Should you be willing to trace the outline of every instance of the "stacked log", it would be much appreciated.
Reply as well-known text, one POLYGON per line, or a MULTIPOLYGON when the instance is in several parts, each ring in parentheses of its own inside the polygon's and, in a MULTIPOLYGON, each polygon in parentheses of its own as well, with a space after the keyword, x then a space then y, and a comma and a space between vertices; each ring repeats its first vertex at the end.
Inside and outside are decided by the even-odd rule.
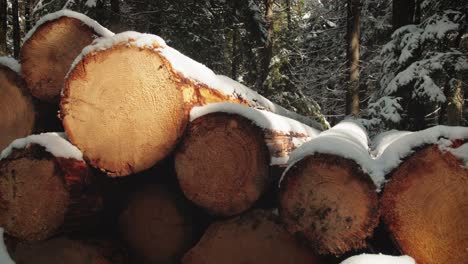
POLYGON ((270 263, 274 264, 278 263, 306 263, 311 264, 318 263, 322 263, 316 255, 298 242, 282 227, 277 216, 265 211, 258 210, 250 212, 244 215, 228 220, 215 223, 210 226, 196 246, 186 253, 182 261, 183 264, 214 263, 270 263))
POLYGON ((66 79, 61 102, 61 116, 65 130, 73 143, 82 151, 90 164, 112 176, 123 176, 147 169, 168 155, 182 136, 188 121, 188 113, 192 107, 213 102, 228 101, 253 106, 261 106, 268 110, 299 118, 305 119, 272 103, 251 90, 224 76, 218 76, 203 65, 194 61, 168 46, 157 36, 132 32, 124 32, 111 37, 98 40, 84 49, 66 79), (100 138, 99 142, 89 137, 89 132, 100 138), (123 140, 121 135, 125 135, 133 140, 123 140), (115 133, 108 133, 109 129, 115 133))
POLYGON ((379 216, 378 207, 378 199, 374 183, 364 170, 368 171, 365 166, 369 166, 371 160, 367 152, 367 137, 365 132, 359 125, 351 122, 343 122, 306 143, 293 154, 292 160, 280 184, 280 198, 279 207, 281 217, 289 232, 306 240, 308 244, 321 254, 341 255, 352 250, 363 249, 366 245, 366 239, 372 236, 374 229, 377 225, 379 216))
POLYGON ((381 158, 391 162, 393 156, 406 157, 402 164, 389 164, 385 169, 392 172, 388 176, 389 182, 385 185, 380 203, 381 205, 382 218, 399 249, 404 253, 414 257, 417 263, 462 263, 466 261, 466 250, 468 243, 468 231, 464 228, 468 214, 468 204, 466 192, 468 188, 468 171, 457 158, 467 159, 468 145, 462 145, 468 134, 459 128, 441 128, 432 128, 419 133, 409 134, 397 140, 384 151, 381 158), (405 150, 398 150, 402 146, 406 146, 405 150), (441 141, 440 137, 447 138, 441 141))
POLYGON ((6 57, 0 57, 0 141, 0 150, 8 146, 10 142, 17 138, 21 138, 30 135, 33 131, 35 123, 35 113, 33 104, 31 98, 28 94, 24 83, 19 74, 20 70, 20 66, 14 59, 6 57))
POLYGON ((291 151, 304 142, 317 135, 318 131, 296 121, 271 113, 232 103, 219 103, 195 108, 191 112, 191 122, 188 127, 186 134, 175 154, 175 166, 179 184, 186 197, 196 204, 214 214, 227 216, 237 214, 246 210, 252 206, 266 190, 271 180, 269 174, 269 165, 285 165, 291 151))
POLYGON ((39 135, 34 135, 13 141, 9 147, 2 151, 0 158, 0 226, 4 227, 8 234, 22 241, 34 241, 46 239, 59 232, 71 231, 83 228, 88 223, 92 223, 102 206, 101 198, 90 186, 92 179, 92 173, 81 157, 81 152, 73 146, 60 135, 55 133, 46 133, 39 135))

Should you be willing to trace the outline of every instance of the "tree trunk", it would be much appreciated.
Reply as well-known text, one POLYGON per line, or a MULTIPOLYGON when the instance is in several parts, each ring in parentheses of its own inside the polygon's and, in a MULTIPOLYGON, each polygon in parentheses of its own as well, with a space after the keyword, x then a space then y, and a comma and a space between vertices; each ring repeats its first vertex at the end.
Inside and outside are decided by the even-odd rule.
MULTIPOLYGON (((113 39, 116 43, 108 49, 103 50, 100 41, 95 44, 97 50, 85 55, 68 76, 65 82, 61 104, 61 116, 65 130, 73 143, 81 148, 92 165, 104 171, 111 176, 124 176, 147 169, 168 155, 180 139, 188 121, 188 115, 191 108, 210 103, 227 101, 252 106, 262 107, 282 115, 307 121, 304 117, 288 111, 272 103, 265 98, 227 77, 216 75, 205 67, 161 43, 154 35, 151 43, 142 47, 137 40, 143 38, 148 41, 149 35, 124 33, 128 35, 118 35, 113 39), (101 144, 97 149, 95 138, 88 137, 91 129, 99 137, 101 144), (140 135, 129 140, 122 140, 122 135, 140 135), (110 128, 115 133, 108 133, 110 128)), ((112 39, 107 39, 106 44, 112 39)))
POLYGON ((403 253, 412 256, 419 263, 433 264, 440 263, 463 263, 466 259, 466 239, 468 235, 468 230, 464 228, 468 215, 468 211, 463 209, 467 207, 466 191, 468 187, 468 172, 450 152, 441 152, 438 145, 425 148, 416 152, 391 174, 390 180, 385 186, 380 203, 383 220, 403 253))
POLYGON ((13 0, 12 3, 12 14, 13 34, 13 48, 14 52, 13 53, 15 58, 18 59, 19 57, 20 49, 21 35, 21 31, 19 21, 19 11, 18 0, 13 0))
POLYGON ((23 0, 24 6, 24 12, 25 22, 24 26, 25 32, 29 32, 29 31, 32 27, 31 23, 32 19, 31 11, 32 5, 32 0, 23 0))
POLYGON ((97 212, 102 208, 102 201, 100 197, 90 186, 92 179, 91 171, 84 162, 73 158, 66 158, 55 156, 45 149, 51 145, 42 146, 34 143, 19 149, 13 149, 10 155, 0 161, 0 197, 2 204, 0 211, 0 223, 7 233, 21 241, 36 241, 46 239, 57 233, 75 231, 85 232, 85 228, 97 223, 97 212))
POLYGON ((96 32, 92 27, 77 19, 64 16, 57 19, 43 23, 38 27, 30 38, 26 40, 21 50, 22 74, 32 95, 42 101, 53 103, 57 103, 63 86, 63 80, 71 65, 74 60, 80 53, 84 47, 90 44, 95 38, 103 36, 98 32, 96 32))
POLYGON ((165 187, 157 185, 148 185, 141 189, 137 190, 129 199, 125 209, 122 212, 119 220, 121 232, 125 240, 135 254, 141 257, 141 263, 177 263, 185 252, 194 244, 195 240, 194 226, 188 210, 188 206, 182 196, 177 196, 175 191, 170 191, 165 187))
MULTIPOLYGON (((268 35, 267 40, 263 49, 262 62, 262 68, 261 83, 262 81, 261 87, 263 87, 263 84, 267 78, 269 74, 270 69, 270 65, 273 54, 273 11, 274 0, 264 0, 265 6, 265 14, 266 28, 268 35)), ((266 87, 264 87, 264 93, 268 94, 273 91, 266 91, 266 87)))
POLYGON ((110 27, 111 31, 118 33, 124 31, 124 29, 122 28, 120 8, 120 0, 110 0, 111 8, 110 27))
POLYGON ((452 126, 458 126, 462 125, 463 115, 464 97, 464 93, 463 84, 462 80, 454 79, 451 83, 451 91, 450 95, 447 99, 447 110, 446 108, 447 116, 447 125, 452 126))
POLYGON ((415 1, 418 1, 416 0, 393 0, 392 5, 392 22, 394 30, 395 30, 403 26, 414 23, 415 11, 415 1))
POLYGON ((238 71, 240 63, 241 55, 240 47, 239 42, 239 30, 235 27, 233 28, 232 37, 232 57, 231 74, 231 78, 235 80, 237 79, 238 75, 238 71))
POLYGON ((0 150, 2 150, 6 147, 15 139, 24 137, 31 134, 33 131, 35 123, 35 114, 32 99, 28 94, 24 83, 18 73, 3 65, 0 60, 0 85, 1 89, 0 96, 0 123, 0 150))
POLYGON ((366 239, 373 235, 373 229, 377 226, 379 217, 376 188, 369 176, 362 172, 361 168, 353 161, 333 155, 315 154, 301 160, 288 170, 280 186, 280 215, 290 233, 303 237, 318 253, 329 255, 340 255, 350 251, 366 247, 366 239))
POLYGON ((7 12, 7 1, 5 0, 0 0, 0 56, 4 56, 8 54, 7 45, 7 17, 8 19, 7 12))
POLYGON ((348 115, 359 116, 359 103, 360 69, 359 65, 360 53, 360 4, 361 6, 360 0, 348 0, 347 10, 348 10, 347 17, 347 63, 349 70, 349 86, 346 95, 346 114, 348 115))
POLYGON ((185 264, 208 264, 223 263, 227 264, 242 263, 268 263, 277 264, 281 263, 312 264, 321 263, 315 255, 308 249, 295 240, 293 236, 287 233, 279 222, 277 216, 265 211, 256 210, 235 218, 212 224, 207 230, 196 246, 186 253, 181 262, 185 264))

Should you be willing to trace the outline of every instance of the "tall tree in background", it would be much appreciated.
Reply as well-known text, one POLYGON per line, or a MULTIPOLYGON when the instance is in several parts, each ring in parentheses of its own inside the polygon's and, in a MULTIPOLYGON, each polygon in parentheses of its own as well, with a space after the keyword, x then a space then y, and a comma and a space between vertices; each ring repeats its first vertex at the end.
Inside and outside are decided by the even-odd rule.
POLYGON ((415 23, 414 22, 414 20, 416 8, 416 0, 393 0, 392 5, 393 3, 392 12, 392 22, 394 30, 401 27, 402 26, 415 23))
POLYGON ((13 43, 14 57, 17 58, 19 57, 20 49, 21 35, 21 31, 19 21, 19 7, 18 0, 13 0, 12 3, 12 14, 13 34, 13 43))
POLYGON ((346 114, 355 116, 359 115, 359 85, 360 87, 359 78, 359 69, 360 47, 359 49, 360 41, 360 0, 348 0, 347 7, 347 62, 349 70, 349 81, 348 88, 346 96, 346 114))
POLYGON ((6 55, 7 53, 7 1, 5 0, 0 0, 0 56, 6 55))
POLYGON ((110 0, 111 11, 110 22, 110 30, 116 33, 122 32, 123 30, 123 26, 121 22, 120 15, 121 17, 120 10, 120 5, 119 0, 110 0))
MULTIPOLYGON (((274 24, 273 15, 273 10, 274 0, 264 0, 265 6, 265 15, 266 29, 268 34, 263 51, 262 62, 261 79, 262 84, 266 79, 268 77, 271 59, 273 55, 273 22, 274 24)), ((268 91, 263 91, 266 92, 268 91)))

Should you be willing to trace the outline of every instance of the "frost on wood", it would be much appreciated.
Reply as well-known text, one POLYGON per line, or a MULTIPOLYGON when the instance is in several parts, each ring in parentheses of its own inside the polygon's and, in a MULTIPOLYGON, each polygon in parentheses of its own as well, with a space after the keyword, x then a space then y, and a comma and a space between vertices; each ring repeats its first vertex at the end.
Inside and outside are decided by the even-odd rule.
POLYGON ((83 160, 83 156, 79 149, 72 145, 67 139, 65 133, 55 133, 52 132, 48 133, 44 133, 36 135, 32 135, 24 138, 14 140, 10 145, 1 152, 0 156, 0 160, 8 157, 12 153, 13 149, 22 149, 27 147, 32 144, 37 144, 43 146, 47 152, 51 153, 54 157, 71 158, 77 160, 83 160))
POLYGON ((5 264, 15 264, 15 263, 11 258, 4 243, 4 229, 2 228, 0 228, 0 263, 5 264))
POLYGON ((0 59, 0 65, 6 66, 7 67, 13 71, 17 73, 20 73, 21 69, 21 65, 13 58, 4 56, 1 56, 0 59))
POLYGON ((98 34, 103 37, 109 37, 114 35, 114 33, 110 31, 106 28, 99 24, 99 23, 83 14, 69 10, 61 10, 56 12, 43 16, 35 25, 26 35, 23 40, 23 44, 33 35, 40 26, 50 21, 58 19, 62 17, 68 17, 77 19, 91 28, 98 34))
POLYGON ((362 254, 360 255, 354 256, 347 259, 340 263, 341 264, 414 264, 416 263, 414 259, 408 256, 392 256, 380 254, 362 254))
POLYGON ((121 33, 109 38, 103 38, 95 40, 91 45, 83 49, 82 53, 77 57, 72 65, 70 72, 86 56, 95 52, 105 50, 122 43, 132 46, 151 49, 166 59, 174 70, 183 77, 187 78, 194 82, 195 84, 208 87, 210 89, 216 90, 230 97, 246 101, 250 106, 261 108, 285 116, 298 120, 306 124, 316 128, 321 129, 321 125, 317 122, 309 118, 302 116, 273 103, 256 92, 237 82, 226 76, 216 74, 204 65, 184 55, 178 51, 166 45, 165 41, 159 36, 128 31, 121 33))

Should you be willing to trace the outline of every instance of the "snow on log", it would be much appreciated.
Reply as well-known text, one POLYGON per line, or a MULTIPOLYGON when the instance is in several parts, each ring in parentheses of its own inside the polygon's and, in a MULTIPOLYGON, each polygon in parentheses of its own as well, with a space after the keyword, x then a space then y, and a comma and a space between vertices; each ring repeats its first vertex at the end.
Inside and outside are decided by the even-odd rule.
POLYGON ((341 264, 416 264, 416 263, 413 258, 412 258, 408 256, 391 256, 380 254, 362 254, 360 255, 354 256, 347 259, 340 263, 341 264))
POLYGON ((269 165, 284 165, 288 159, 290 152, 302 143, 317 135, 318 131, 297 121, 268 112, 233 103, 213 103, 205 106, 193 108, 190 114, 190 122, 186 134, 175 155, 175 167, 180 186, 186 196, 196 204, 215 214, 222 215, 232 215, 237 214, 251 207, 264 192, 269 182, 269 165))
POLYGON ((15 249, 13 254, 17 263, 18 264, 61 264, 65 263, 70 264, 123 264, 128 263, 124 254, 121 250, 110 243, 106 241, 88 241, 72 240, 62 237, 49 240, 38 242, 31 244, 18 244, 15 249))
MULTIPOLYGON (((467 258, 468 234, 466 223, 468 216, 468 202, 467 198, 468 182, 468 170, 463 165, 468 155, 468 149, 466 144, 459 147, 461 141, 441 140, 432 136, 439 133, 443 128, 439 127, 428 131, 415 132, 396 141, 385 150, 382 156, 389 150, 395 158, 386 160, 396 162, 396 153, 400 153, 399 157, 407 157, 389 176, 389 180, 384 187, 380 204, 383 221, 386 225, 393 239, 404 254, 411 255, 419 263, 431 264, 442 263, 465 263, 467 258), (420 144, 434 142, 438 140, 439 144, 427 146, 420 144), (411 147, 411 155, 408 158, 409 151, 411 147), (419 145, 418 150, 412 147, 419 145)), ((446 132, 456 137, 462 136, 466 139, 468 134, 456 134, 464 129, 458 128, 447 128, 446 132)), ((388 168, 392 167, 390 162, 388 168)))
POLYGON ((26 90, 24 83, 19 74, 20 66, 14 59, 7 57, 0 57, 0 141, 0 151, 6 147, 12 141, 17 138, 21 138, 31 134, 33 131, 35 123, 35 116, 34 107, 31 99, 26 90))
POLYGON ((296 241, 282 226, 276 216, 268 212, 257 210, 237 217, 233 219, 227 220, 210 225, 200 241, 186 254, 182 260, 183 264, 237 263, 268 263, 277 264, 293 263, 298 264, 302 263, 307 264, 321 263, 315 255, 307 248, 296 241))
MULTIPOLYGON (((305 118, 279 107, 250 89, 224 76, 217 75, 203 65, 194 61, 168 46, 158 36, 133 32, 124 32, 111 37, 97 40, 91 45, 85 48, 82 53, 75 61, 65 81, 61 104, 61 114, 65 129, 72 142, 82 150, 91 164, 113 176, 121 176, 147 169, 163 158, 172 150, 179 139, 188 121, 188 112, 192 107, 215 102, 228 101, 261 108, 297 119, 306 120, 305 118), (99 137, 99 142, 88 136, 90 132, 99 137), (123 140, 124 135, 132 140, 123 140)), ((318 123, 309 120, 313 125, 318 123)))
POLYGON ((125 208, 122 212, 119 219, 120 231, 128 245, 136 255, 140 257, 141 263, 178 263, 184 252, 188 250, 195 241, 195 237, 194 226, 191 218, 188 214, 187 205, 182 196, 178 196, 175 192, 168 189, 160 185, 148 185, 133 194, 129 199, 125 208))
POLYGON ((32 241, 45 239, 60 231, 72 231, 77 227, 82 227, 94 220, 94 215, 101 207, 101 199, 90 186, 92 174, 89 168, 84 162, 80 151, 66 140, 61 134, 53 133, 46 133, 15 140, 5 149, 0 153, 0 226, 4 227, 7 233, 23 241, 32 241))
POLYGON ((344 121, 327 131, 322 132, 319 136, 304 144, 292 153, 290 164, 283 175, 280 185, 280 203, 279 207, 280 215, 289 232, 305 238, 311 246, 321 254, 341 255, 354 249, 359 249, 366 246, 365 240, 372 235, 379 218, 377 193, 375 184, 366 172, 373 167, 372 160, 368 154, 367 135, 363 128, 353 121, 344 121))
POLYGON ((22 67, 22 74, 25 81, 33 96, 41 100, 52 102, 57 102, 61 90, 63 86, 63 80, 73 61, 80 53, 83 48, 91 43, 96 37, 108 37, 114 34, 109 31, 90 18, 82 14, 68 10, 62 10, 42 17, 36 24, 35 27, 28 32, 24 40, 20 55, 22 67))

